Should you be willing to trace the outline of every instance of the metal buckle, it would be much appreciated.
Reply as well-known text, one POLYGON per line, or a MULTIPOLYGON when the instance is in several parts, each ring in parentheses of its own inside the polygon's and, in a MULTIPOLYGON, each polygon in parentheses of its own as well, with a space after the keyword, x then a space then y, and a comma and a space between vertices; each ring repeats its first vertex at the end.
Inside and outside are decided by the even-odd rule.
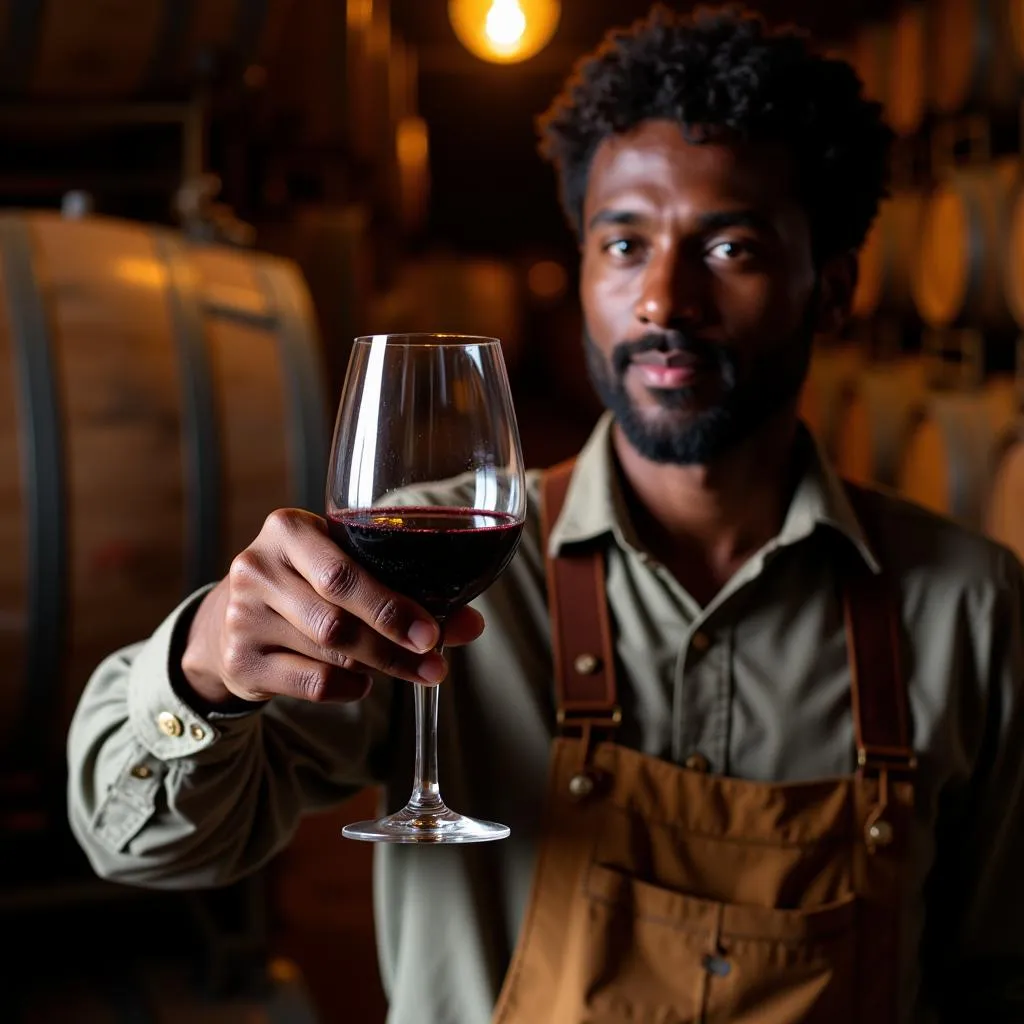
POLYGON ((595 729, 604 728, 616 728, 622 721, 622 712, 620 707, 614 706, 608 714, 603 707, 596 712, 589 709, 573 708, 558 708, 556 712, 556 723, 563 728, 595 729))
POLYGON ((891 774, 908 775, 914 772, 917 767, 917 759, 911 752, 898 748, 876 747, 865 747, 857 750, 857 764, 859 768, 875 772, 885 771, 891 774))

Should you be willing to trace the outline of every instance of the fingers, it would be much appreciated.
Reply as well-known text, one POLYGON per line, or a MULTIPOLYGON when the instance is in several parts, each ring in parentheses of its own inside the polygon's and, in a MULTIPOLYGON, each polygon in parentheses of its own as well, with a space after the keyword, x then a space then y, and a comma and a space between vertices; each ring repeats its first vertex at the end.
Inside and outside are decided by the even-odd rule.
MULTIPOLYGON (((421 684, 436 685, 447 673, 446 659, 434 650, 441 638, 441 627, 416 602, 390 591, 349 558, 329 539, 323 519, 299 510, 281 510, 268 517, 257 540, 233 560, 226 582, 227 598, 219 615, 217 669, 213 674, 231 693, 249 700, 264 700, 279 694, 314 701, 352 701, 365 697, 373 672, 421 684)), ((477 611, 465 607, 446 620, 444 644, 458 647, 474 640, 483 632, 484 621, 477 611)))
POLYGON ((286 586, 266 587, 259 603, 239 602, 228 611, 229 627, 241 647, 254 646, 266 651, 283 648, 343 669, 364 672, 374 671, 405 680, 433 685, 439 683, 448 671, 444 657, 432 651, 425 654, 413 653, 382 636, 355 615, 325 601, 295 575, 293 582, 286 586))
POLYGON ((305 579, 323 601, 349 612, 393 642, 419 654, 434 648, 440 639, 440 628, 431 616, 415 602, 388 589, 342 552, 328 537, 325 524, 319 517, 297 510, 282 510, 271 514, 265 528, 277 544, 283 560, 305 579))
POLYGON ((354 702, 366 697, 372 686, 372 677, 364 671, 348 670, 288 651, 282 651, 260 656, 258 673, 250 673, 245 666, 231 666, 234 672, 232 690, 237 696, 250 701, 265 701, 274 696, 289 696, 314 703, 341 702, 354 702), (266 688, 266 680, 273 680, 273 692, 266 688), (246 684, 250 678, 255 687, 249 688, 246 684))
POLYGON ((473 608, 467 606, 454 613, 444 624, 444 643, 446 647, 454 647, 466 645, 477 639, 483 633, 485 624, 483 616, 473 608))

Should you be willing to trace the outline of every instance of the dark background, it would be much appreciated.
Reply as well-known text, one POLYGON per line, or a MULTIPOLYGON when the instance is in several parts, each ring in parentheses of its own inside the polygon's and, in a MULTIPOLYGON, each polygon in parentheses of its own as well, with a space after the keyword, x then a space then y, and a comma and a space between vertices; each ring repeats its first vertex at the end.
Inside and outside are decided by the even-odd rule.
MULTIPOLYGON (((558 92, 577 58, 598 44, 608 27, 625 25, 647 13, 651 4, 634 0, 564 0, 558 32, 545 50, 523 63, 509 66, 489 65, 467 53, 454 36, 442 0, 393 0, 393 24, 419 50, 421 63, 420 107, 431 128, 431 171, 433 184, 428 231, 429 241, 472 251, 504 253, 529 246, 565 248, 569 238, 562 225, 551 171, 536 154, 535 120, 558 92)), ((746 5, 774 22, 800 24, 824 42, 841 39, 870 17, 883 16, 895 5, 885 0, 857 3, 810 0, 766 0, 746 5)), ((671 9, 685 10, 697 5, 672 2, 671 9)))
MULTIPOLYGON (((577 451, 600 411, 582 368, 575 243, 558 204, 554 171, 537 155, 536 118, 550 105, 576 61, 609 31, 647 13, 647 0, 562 0, 558 33, 536 57, 513 65, 492 65, 467 53, 449 25, 446 0, 0 0, 0 218, 15 210, 81 209, 82 192, 98 216, 77 227, 45 215, 52 240, 80 239, 64 260, 29 244, 20 267, 0 266, 0 920, 17 953, 0 961, 0 1020, 14 1024, 243 1024, 310 1024, 311 1017, 272 1011, 278 997, 318 1008, 320 1024, 354 1020, 380 1024, 385 1012, 373 941, 369 845, 341 841, 340 825, 375 814, 375 792, 365 791, 344 807, 306 819, 288 849, 251 882, 220 892, 162 894, 98 883, 66 829, 62 722, 100 658, 122 644, 143 640, 180 599, 186 545, 174 526, 117 532, 141 492, 168 493, 174 525, 191 496, 177 442, 185 435, 169 286, 152 238, 169 226, 197 266, 208 253, 253 273, 280 257, 310 296, 301 313, 322 363, 325 407, 335 408, 353 336, 394 330, 450 330, 501 337, 528 465, 548 465, 577 451), (39 284, 58 392, 95 402, 57 428, 93 441, 77 478, 113 480, 109 494, 79 486, 64 521, 105 541, 86 571, 70 572, 79 624, 98 608, 104 629, 80 639, 72 669, 38 678, 22 670, 30 643, 29 482, 40 476, 27 454, 24 379, 15 370, 14 280, 39 284), (423 122, 429 134, 429 169, 398 188, 396 126, 423 122), (200 53, 186 45, 201 20, 220 19, 224 46, 200 53), (144 460, 134 430, 153 432, 155 420, 172 456, 144 460), (352 28, 356 9, 373 12, 370 27, 352 28), (45 51, 59 43, 65 58, 45 61, 45 51), (160 30, 137 28, 143 14, 160 30)), ((998 228, 1013 221, 1017 191, 1000 191, 994 156, 1019 163, 1024 57, 1020 40, 1006 81, 980 58, 971 31, 928 40, 918 63, 886 42, 896 0, 765 0, 751 5, 773 22, 801 24, 822 45, 901 69, 928 94, 953 57, 966 54, 972 87, 947 111, 930 102, 896 148, 902 198, 922 203, 948 174, 964 208, 994 211, 971 225, 983 243, 959 261, 961 240, 931 239, 931 256, 961 263, 976 281, 1000 279, 1006 250, 998 228)), ((925 329, 907 284, 922 235, 914 218, 873 236, 897 253, 880 274, 885 294, 858 312, 857 334, 819 344, 800 411, 837 463, 844 421, 865 424, 934 424, 933 403, 950 397, 937 360, 919 357, 925 329), (867 404, 880 379, 891 385, 883 403, 867 404)), ((292 436, 274 398, 277 366, 266 354, 287 350, 281 318, 210 312, 220 299, 235 313, 259 291, 208 267, 199 272, 200 349, 235 355, 227 380, 239 473, 220 496, 247 507, 257 530, 268 507, 272 458, 244 432, 292 436)), ((946 513, 952 478, 983 493, 989 481, 972 465, 953 467, 959 424, 995 453, 1008 447, 1007 367, 1024 321, 1024 274, 1017 274, 1017 313, 1006 311, 1007 295, 954 312, 956 329, 1002 357, 998 372, 963 388, 961 419, 942 420, 946 456, 922 468, 938 482, 924 504, 946 513)), ((912 11, 953 9, 969 28, 985 12, 1021 11, 1008 0, 929 0, 912 11)), ((856 454, 876 455, 876 435, 864 428, 856 454)), ((909 452, 910 428, 881 432, 909 452)))

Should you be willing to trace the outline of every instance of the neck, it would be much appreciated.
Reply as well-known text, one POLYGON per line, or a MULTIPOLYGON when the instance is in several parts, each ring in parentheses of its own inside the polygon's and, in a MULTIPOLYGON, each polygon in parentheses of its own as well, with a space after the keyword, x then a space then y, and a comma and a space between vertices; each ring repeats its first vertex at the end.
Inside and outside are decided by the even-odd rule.
POLYGON ((782 525, 798 479, 796 460, 797 413, 788 408, 713 464, 685 466, 654 463, 635 451, 616 424, 612 437, 621 470, 625 500, 639 540, 657 560, 667 566, 698 601, 705 604, 752 554, 777 535, 782 525))

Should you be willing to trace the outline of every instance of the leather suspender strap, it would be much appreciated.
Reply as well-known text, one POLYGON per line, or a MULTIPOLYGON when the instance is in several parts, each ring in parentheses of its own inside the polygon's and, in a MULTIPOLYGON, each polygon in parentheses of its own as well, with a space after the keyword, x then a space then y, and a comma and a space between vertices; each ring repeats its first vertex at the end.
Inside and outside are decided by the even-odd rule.
MULTIPOLYGON (((547 553, 551 532, 564 504, 575 463, 571 459, 548 470, 542 478, 541 526, 547 571, 549 613, 551 618, 557 718, 560 728, 613 728, 621 719, 616 690, 614 653, 605 588, 605 564, 599 548, 585 547, 553 557, 547 553)), ((911 773, 917 765, 912 747, 908 697, 900 657, 900 630, 891 583, 884 574, 872 574, 858 563, 844 573, 843 592, 858 769, 862 774, 911 773)), ((849 495, 861 519, 871 521, 857 488, 849 487, 849 495)))
MULTIPOLYGON (((858 563, 847 572, 843 584, 844 611, 851 676, 851 688, 858 768, 863 773, 876 775, 884 771, 909 774, 916 766, 910 731, 909 701, 901 661, 900 628, 893 585, 884 573, 874 574, 858 563)), ((857 488, 847 485, 847 492, 864 527, 870 527, 870 511, 857 488)))
POLYGON ((581 729, 588 733, 591 728, 610 729, 621 721, 621 712, 617 704, 614 651, 605 587, 605 567, 603 554, 599 547, 585 547, 552 558, 547 552, 551 532, 565 502, 575 462, 570 460, 547 470, 542 479, 541 525, 547 572, 549 614, 551 619, 557 720, 561 730, 581 729))

